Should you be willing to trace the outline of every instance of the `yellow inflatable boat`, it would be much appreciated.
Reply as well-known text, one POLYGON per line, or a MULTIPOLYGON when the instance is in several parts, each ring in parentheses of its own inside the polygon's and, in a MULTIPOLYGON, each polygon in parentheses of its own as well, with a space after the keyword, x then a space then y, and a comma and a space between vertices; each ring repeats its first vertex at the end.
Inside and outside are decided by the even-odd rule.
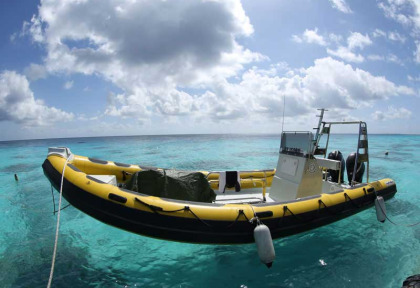
POLYGON ((390 199, 397 191, 395 182, 390 179, 369 181, 369 158, 366 122, 322 122, 323 110, 315 136, 310 132, 282 132, 281 145, 277 167, 271 170, 245 171, 198 171, 194 173, 161 169, 101 160, 75 155, 67 147, 54 147, 49 149, 48 157, 43 164, 44 173, 58 191, 62 183, 62 195, 70 204, 87 214, 107 224, 138 234, 170 240, 197 243, 245 243, 254 242, 255 227, 262 223, 266 224, 272 238, 283 237, 323 226, 352 215, 375 205, 375 199, 390 199), (329 139, 331 126, 337 124, 356 124, 359 128, 357 151, 344 160, 339 150, 328 153, 328 140, 325 147, 320 147, 320 138, 324 135, 329 139), (347 169, 348 182, 343 181, 347 169), (368 182, 362 182, 365 175, 368 182))

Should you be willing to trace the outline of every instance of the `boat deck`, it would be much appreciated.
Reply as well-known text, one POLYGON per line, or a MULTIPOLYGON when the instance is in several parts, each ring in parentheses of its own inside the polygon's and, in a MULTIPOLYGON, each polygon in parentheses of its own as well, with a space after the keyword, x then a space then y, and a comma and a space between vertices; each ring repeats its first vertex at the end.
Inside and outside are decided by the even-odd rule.
MULTIPOLYGON (((264 202, 262 193, 260 189, 246 189, 246 191, 242 192, 226 191, 225 193, 217 192, 215 193, 217 194, 216 199, 213 203, 224 204, 232 204, 253 203, 257 203, 264 202)), ((276 201, 269 197, 269 193, 267 193, 266 196, 266 200, 265 202, 274 202, 276 201)))

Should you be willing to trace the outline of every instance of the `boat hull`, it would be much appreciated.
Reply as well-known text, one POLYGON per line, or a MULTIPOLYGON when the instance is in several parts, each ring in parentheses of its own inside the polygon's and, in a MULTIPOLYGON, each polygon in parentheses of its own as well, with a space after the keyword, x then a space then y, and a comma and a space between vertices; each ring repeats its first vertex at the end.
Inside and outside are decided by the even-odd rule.
MULTIPOLYGON (((63 186, 63 197, 76 208, 98 220, 121 229, 138 234, 161 239, 192 243, 221 244, 237 244, 254 242, 253 233, 256 224, 249 221, 255 212, 263 223, 269 227, 273 238, 285 237, 326 225, 355 214, 373 206, 376 195, 380 195, 386 200, 394 196, 397 191, 395 183, 391 180, 379 182, 374 185, 364 184, 339 193, 343 195, 321 195, 288 202, 253 204, 229 205, 191 202, 157 198, 126 190, 103 183, 95 183, 93 179, 69 163, 66 168, 63 186), (343 201, 332 200, 340 197, 343 201)), ((47 158, 42 166, 45 174, 55 188, 60 190, 61 174, 65 159, 55 156, 47 158)))

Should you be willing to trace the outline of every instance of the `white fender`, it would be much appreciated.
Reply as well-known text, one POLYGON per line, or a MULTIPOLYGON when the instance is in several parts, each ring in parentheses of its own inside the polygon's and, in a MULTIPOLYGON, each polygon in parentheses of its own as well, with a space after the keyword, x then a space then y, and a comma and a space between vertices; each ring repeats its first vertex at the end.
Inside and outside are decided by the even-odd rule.
POLYGON ((257 247, 258 254, 261 261, 263 263, 269 268, 272 266, 272 263, 275 259, 275 252, 271 235, 269 228, 266 225, 262 224, 258 224, 254 230, 254 237, 257 247))
POLYGON ((385 223, 386 215, 386 210, 385 203, 383 197, 379 196, 377 196, 377 197, 375 200, 375 206, 376 210, 377 220, 383 223, 384 221, 385 223))

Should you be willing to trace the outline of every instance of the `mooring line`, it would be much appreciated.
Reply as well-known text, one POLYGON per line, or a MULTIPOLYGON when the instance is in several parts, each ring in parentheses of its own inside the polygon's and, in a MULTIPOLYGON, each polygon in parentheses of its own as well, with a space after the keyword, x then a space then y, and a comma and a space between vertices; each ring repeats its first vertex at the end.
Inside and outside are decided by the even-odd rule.
MULTIPOLYGON (((415 223, 411 224, 405 224, 397 223, 391 220, 388 216, 386 212, 381 206, 382 205, 378 205, 381 211, 384 215, 387 220, 391 223, 396 226, 409 227, 413 227, 419 225, 420 225, 420 222, 415 223)), ((377 200, 379 196, 377 193, 376 189, 374 190, 375 194, 377 200)))
POLYGON ((60 194, 58 207, 57 220, 55 238, 54 249, 53 253, 52 262, 49 279, 48 283, 47 288, 50 288, 52 282, 55 264, 57 248, 59 232, 60 215, 61 213, 62 194, 64 178, 64 175, 65 169, 70 158, 70 155, 66 160, 62 172, 61 182, 60 189, 60 194))

